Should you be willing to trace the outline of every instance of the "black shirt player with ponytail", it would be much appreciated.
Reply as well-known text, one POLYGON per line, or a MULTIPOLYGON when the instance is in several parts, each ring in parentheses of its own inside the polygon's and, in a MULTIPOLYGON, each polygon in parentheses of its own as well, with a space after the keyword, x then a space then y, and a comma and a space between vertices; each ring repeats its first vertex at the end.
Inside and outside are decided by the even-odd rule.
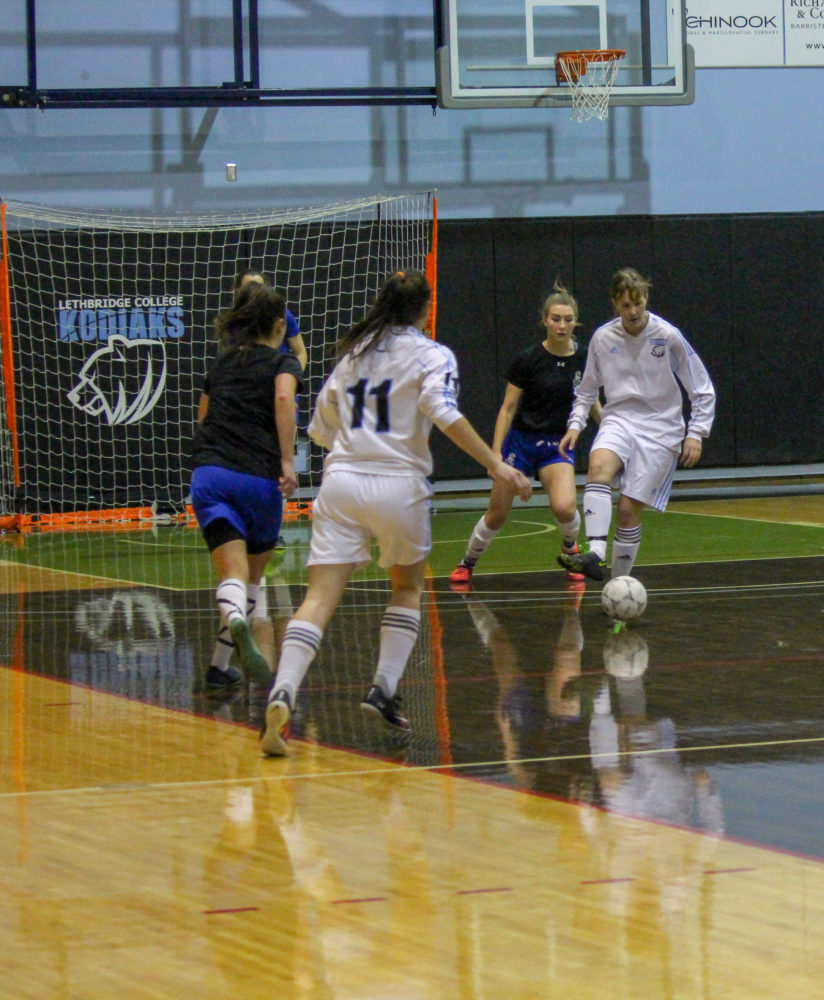
MULTIPOLYGON (((209 367, 199 405, 193 449, 191 491, 193 509, 219 579, 215 598, 245 670, 259 683, 265 683, 271 670, 254 642, 248 623, 260 582, 280 531, 284 499, 297 489, 293 449, 297 392, 302 386, 302 368, 296 359, 279 351, 286 329, 284 298, 267 284, 251 283, 239 292, 230 308, 221 313, 214 324, 221 350, 209 367)), ((235 668, 209 668, 226 676, 206 679, 211 686, 230 686, 239 679, 235 668)))

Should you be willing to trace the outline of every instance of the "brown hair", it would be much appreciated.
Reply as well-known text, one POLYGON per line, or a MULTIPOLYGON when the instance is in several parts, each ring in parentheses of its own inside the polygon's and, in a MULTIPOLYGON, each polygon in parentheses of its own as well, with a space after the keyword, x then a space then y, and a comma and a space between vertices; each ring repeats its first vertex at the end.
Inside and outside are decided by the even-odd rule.
POLYGON ((641 298, 648 299, 652 285, 650 280, 644 277, 636 270, 632 268, 623 268, 614 273, 611 280, 610 291, 611 301, 615 302, 625 294, 628 294, 631 300, 637 303, 641 298))
POLYGON ((234 277, 232 286, 233 294, 237 295, 244 283, 245 279, 255 279, 255 283, 264 283, 268 284, 263 276, 262 272, 251 269, 238 271, 234 277))
POLYGON ((219 314, 215 321, 215 331, 221 350, 225 351, 236 347, 244 350, 262 337, 268 337, 277 319, 284 319, 286 310, 285 301, 282 295, 266 283, 250 282, 241 289, 235 296, 231 306, 219 314))
POLYGON ((343 356, 362 344, 365 351, 377 346, 384 338, 392 327, 407 327, 420 317, 431 297, 431 290, 426 276, 420 271, 396 271, 385 280, 366 316, 353 326, 338 342, 338 356, 343 356))

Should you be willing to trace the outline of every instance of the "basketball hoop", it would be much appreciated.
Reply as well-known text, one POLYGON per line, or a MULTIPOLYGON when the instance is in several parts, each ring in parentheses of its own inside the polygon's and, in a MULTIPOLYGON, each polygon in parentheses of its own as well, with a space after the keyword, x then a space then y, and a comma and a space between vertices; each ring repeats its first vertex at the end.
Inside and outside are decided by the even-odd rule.
POLYGON ((608 117, 610 96, 618 69, 618 64, 626 55, 625 51, 604 49, 559 52, 555 58, 556 83, 568 83, 571 93, 573 118, 580 122, 594 117, 603 120, 608 117))

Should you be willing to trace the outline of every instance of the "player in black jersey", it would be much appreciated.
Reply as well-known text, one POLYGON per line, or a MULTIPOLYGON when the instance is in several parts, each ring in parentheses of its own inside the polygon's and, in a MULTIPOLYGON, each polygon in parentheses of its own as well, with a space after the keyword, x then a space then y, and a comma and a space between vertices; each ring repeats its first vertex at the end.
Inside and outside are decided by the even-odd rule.
MULTIPOLYGON (((243 680, 243 674, 230 663, 235 647, 229 631, 228 623, 223 618, 214 644, 206 677, 206 687, 217 693, 236 688, 243 680)), ((285 313, 285 334, 278 349, 280 353, 294 356, 305 371, 308 357, 297 319, 287 307, 285 313)), ((250 583, 247 587, 247 618, 268 622, 268 606, 265 580, 261 579, 260 587, 250 583)), ((251 283, 269 284, 260 271, 252 269, 238 271, 233 280, 232 291, 235 300, 240 292, 251 283)), ((275 542, 274 551, 281 554, 286 548, 286 541, 280 533, 275 542)))
MULTIPOLYGON (((543 341, 521 353, 509 368, 505 396, 496 421, 492 447, 507 463, 539 480, 547 495, 561 534, 563 552, 577 552, 577 540, 580 524, 574 477, 574 457, 561 455, 557 446, 565 433, 575 388, 580 381, 586 362, 586 349, 575 343, 574 334, 578 321, 577 301, 558 284, 546 299, 542 307, 541 323, 546 332, 543 341)), ((486 512, 473 529, 464 557, 449 577, 454 589, 468 589, 476 563, 506 521, 516 494, 504 481, 494 481, 486 512)), ((600 402, 591 408, 591 415, 596 421, 600 419, 600 402)), ((571 580, 584 580, 583 575, 567 573, 571 580)))
MULTIPOLYGON (((271 669, 255 645, 249 626, 249 592, 258 587, 280 531, 283 500, 295 491, 297 483, 294 465, 295 397, 302 385, 302 370, 298 360, 279 351, 286 329, 284 298, 267 284, 251 283, 239 292, 229 309, 219 315, 215 324, 221 350, 208 370, 200 402, 193 449, 191 492, 193 508, 219 578, 216 601, 247 673, 258 683, 266 683, 271 669)), ((225 687, 234 679, 227 664, 225 687)))

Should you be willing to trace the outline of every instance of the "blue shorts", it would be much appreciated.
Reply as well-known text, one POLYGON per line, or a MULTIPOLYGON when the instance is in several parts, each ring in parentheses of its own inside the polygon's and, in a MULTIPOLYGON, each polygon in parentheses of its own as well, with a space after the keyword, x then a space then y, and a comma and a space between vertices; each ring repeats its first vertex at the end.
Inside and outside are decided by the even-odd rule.
POLYGON ((219 518, 227 520, 246 541, 248 550, 254 554, 273 548, 280 533, 283 507, 282 495, 276 480, 246 474, 215 466, 202 466, 195 469, 191 481, 191 496, 193 509, 201 531, 211 522, 219 518))
POLYGON ((517 469, 525 475, 539 478, 539 471, 545 466, 558 463, 574 464, 574 451, 569 449, 570 458, 566 458, 559 453, 558 446, 562 436, 545 437, 538 434, 523 433, 511 427, 504 442, 502 450, 503 461, 517 469))

